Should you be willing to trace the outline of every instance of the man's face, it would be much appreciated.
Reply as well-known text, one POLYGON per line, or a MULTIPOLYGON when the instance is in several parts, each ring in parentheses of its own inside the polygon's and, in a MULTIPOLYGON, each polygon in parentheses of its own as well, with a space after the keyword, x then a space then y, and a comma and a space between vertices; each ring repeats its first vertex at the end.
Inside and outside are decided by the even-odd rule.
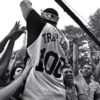
POLYGON ((83 70, 82 68, 82 73, 84 77, 90 77, 92 74, 93 73, 92 66, 88 65, 84 65, 83 70))
POLYGON ((64 84, 73 84, 74 81, 73 72, 71 68, 64 68, 63 71, 63 78, 64 84))

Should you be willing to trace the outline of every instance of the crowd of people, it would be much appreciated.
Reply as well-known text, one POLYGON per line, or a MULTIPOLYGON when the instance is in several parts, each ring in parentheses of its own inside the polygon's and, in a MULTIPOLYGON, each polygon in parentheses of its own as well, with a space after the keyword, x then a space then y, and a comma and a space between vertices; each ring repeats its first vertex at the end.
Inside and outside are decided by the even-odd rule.
POLYGON ((20 22, 16 22, 14 26, 11 30, 6 36, 0 43, 0 51, 1 55, 0 62, 0 100, 100 100, 100 86, 99 82, 100 76, 100 62, 99 62, 97 67, 95 66, 91 60, 89 61, 91 62, 85 63, 80 69, 79 65, 79 63, 78 56, 79 58, 78 47, 78 41, 77 37, 73 37, 73 45, 72 60, 70 65, 69 61, 70 62, 68 58, 68 53, 70 49, 70 45, 69 41, 63 33, 57 28, 57 24, 59 19, 59 15, 57 11, 53 8, 48 8, 42 11, 40 16, 36 11, 36 10, 32 8, 32 2, 28 0, 22 0, 20 4, 20 6, 22 13, 24 19, 25 19, 26 23, 26 27, 21 27, 21 26, 20 22), (13 49, 15 42, 22 34, 27 34, 27 46, 23 49, 13 53, 13 49), (23 54, 21 53, 19 52, 23 52, 23 54))

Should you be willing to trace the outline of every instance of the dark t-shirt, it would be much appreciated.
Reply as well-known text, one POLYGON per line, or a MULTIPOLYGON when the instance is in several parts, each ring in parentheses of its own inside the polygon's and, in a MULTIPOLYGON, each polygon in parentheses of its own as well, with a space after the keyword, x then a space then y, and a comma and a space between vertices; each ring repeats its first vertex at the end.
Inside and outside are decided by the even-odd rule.
POLYGON ((34 10, 30 10, 32 11, 28 14, 26 21, 27 25, 28 37, 28 42, 27 47, 31 45, 37 38, 40 34, 42 30, 46 23, 37 12, 33 9, 34 10))

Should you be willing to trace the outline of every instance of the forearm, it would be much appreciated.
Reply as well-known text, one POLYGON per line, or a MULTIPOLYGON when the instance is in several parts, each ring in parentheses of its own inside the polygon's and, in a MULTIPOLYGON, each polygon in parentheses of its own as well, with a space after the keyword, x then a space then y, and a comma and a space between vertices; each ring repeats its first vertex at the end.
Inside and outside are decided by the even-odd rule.
POLYGON ((32 67, 33 66, 29 64, 31 64, 31 61, 28 61, 27 65, 21 75, 22 76, 20 76, 10 84, 9 85, 5 87, 0 90, 0 100, 8 100, 8 98, 10 98, 17 90, 20 86, 27 78, 27 76, 28 76, 30 71, 32 67))
POLYGON ((23 0, 20 4, 21 9, 24 19, 26 20, 28 15, 32 9, 32 3, 27 0, 23 0))
POLYGON ((19 78, 18 78, 12 82, 12 83, 5 87, 0 89, 0 100, 8 100, 17 90, 25 80, 27 77, 29 73, 29 70, 27 70, 23 73, 22 74, 19 78))
POLYGON ((23 77, 19 77, 19 78, 12 82, 12 83, 5 87, 0 89, 0 100, 8 100, 8 98, 10 98, 17 90, 22 83, 23 81, 23 77))
POLYGON ((3 51, 5 46, 9 39, 9 37, 7 35, 0 43, 0 53, 3 51))
POLYGON ((13 48, 14 46, 15 40, 11 39, 13 40, 10 40, 7 47, 0 60, 0 77, 2 77, 2 76, 6 71, 6 70, 8 67, 12 53, 13 48))
POLYGON ((95 81, 99 81, 100 75, 100 60, 96 68, 96 70, 94 76, 95 81))
POLYGON ((78 44, 74 43, 73 44, 73 68, 74 74, 76 77, 79 72, 78 65, 78 44))

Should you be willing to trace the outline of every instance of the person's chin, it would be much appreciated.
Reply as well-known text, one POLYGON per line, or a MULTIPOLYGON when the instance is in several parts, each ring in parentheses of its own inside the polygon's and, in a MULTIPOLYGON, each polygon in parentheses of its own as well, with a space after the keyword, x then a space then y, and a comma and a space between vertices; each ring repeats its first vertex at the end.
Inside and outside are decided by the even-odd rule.
POLYGON ((90 75, 87 74, 83 74, 84 77, 88 77, 90 75))
POLYGON ((88 73, 84 72, 85 73, 82 73, 84 77, 88 76, 88 73))

